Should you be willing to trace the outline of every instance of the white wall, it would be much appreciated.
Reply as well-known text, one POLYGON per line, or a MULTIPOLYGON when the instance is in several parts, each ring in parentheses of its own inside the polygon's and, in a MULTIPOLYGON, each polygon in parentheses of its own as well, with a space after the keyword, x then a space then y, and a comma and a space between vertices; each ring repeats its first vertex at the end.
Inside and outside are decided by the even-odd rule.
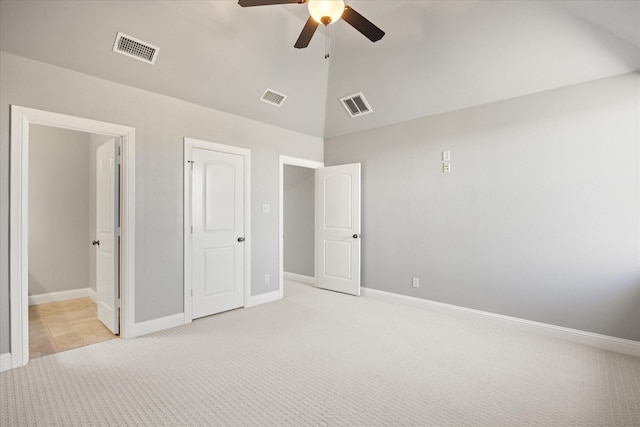
POLYGON ((89 135, 85 133, 45 126, 31 125, 29 131, 29 250, 29 295, 35 295, 87 288, 89 284, 89 255, 92 249, 89 231, 89 135))
POLYGON ((398 124, 325 141, 325 165, 361 162, 363 174, 363 284, 367 287, 627 339, 640 340, 640 71, 398 124), (452 173, 443 175, 441 154, 445 150, 451 150, 452 173), (420 277, 420 289, 412 288, 411 277, 420 277))
POLYGON ((277 290, 279 281, 278 232, 279 154, 319 161, 323 161, 323 140, 319 138, 254 121, 172 98, 108 81, 0 51, 0 319, 0 354, 10 351, 8 296, 9 292, 8 270, 9 106, 13 104, 136 127, 136 183, 135 322, 139 323, 183 312, 183 140, 184 136, 251 149, 252 204, 251 221, 252 255, 251 293, 255 295, 277 290), (269 214, 262 213, 262 203, 269 203, 273 208, 269 214), (263 278, 266 273, 271 275, 271 283, 265 284, 263 278))
POLYGON ((314 268, 315 264, 314 255, 314 246, 315 242, 314 231, 315 227, 314 223, 315 213, 314 205, 315 185, 315 170, 291 165, 284 165, 283 174, 283 205, 284 211, 283 215, 284 237, 284 271, 311 277, 315 276, 314 268))

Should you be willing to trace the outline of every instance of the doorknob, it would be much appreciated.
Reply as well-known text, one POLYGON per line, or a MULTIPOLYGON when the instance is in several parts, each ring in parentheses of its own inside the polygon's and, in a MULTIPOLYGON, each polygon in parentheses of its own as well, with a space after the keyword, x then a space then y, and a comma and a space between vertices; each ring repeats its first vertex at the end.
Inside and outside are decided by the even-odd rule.
POLYGON ((239 242, 244 242, 245 240, 245 238, 244 237, 240 237, 236 240, 239 242))
POLYGON ((358 239, 360 236, 357 234, 353 234, 353 236, 351 236, 355 239, 358 239))
POLYGON ((94 240, 93 242, 92 240, 92 245, 97 246, 95 245, 99 246, 100 245, 100 241, 98 240, 94 240))

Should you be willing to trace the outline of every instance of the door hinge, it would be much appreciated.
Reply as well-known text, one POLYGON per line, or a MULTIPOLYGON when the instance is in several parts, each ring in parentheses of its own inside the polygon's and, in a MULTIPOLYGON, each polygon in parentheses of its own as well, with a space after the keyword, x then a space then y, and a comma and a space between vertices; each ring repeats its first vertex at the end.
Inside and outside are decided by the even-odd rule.
POLYGON ((191 225, 190 229, 191 227, 191 234, 193 234, 193 225, 191 225))
POLYGON ((118 310, 121 306, 121 302, 120 298, 118 298, 115 303, 116 303, 116 308, 118 308, 118 310))
POLYGON ((192 288, 190 292, 192 299, 193 297, 193 289, 192 288))

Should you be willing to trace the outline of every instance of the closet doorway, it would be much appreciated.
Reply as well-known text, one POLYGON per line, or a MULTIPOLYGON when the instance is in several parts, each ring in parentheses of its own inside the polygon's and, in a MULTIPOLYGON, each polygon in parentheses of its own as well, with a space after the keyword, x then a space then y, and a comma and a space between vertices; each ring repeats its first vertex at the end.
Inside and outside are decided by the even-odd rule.
MULTIPOLYGON (((133 281, 135 222, 135 129, 131 127, 12 105, 11 109, 10 176, 10 255, 11 369, 23 366, 29 362, 29 293, 34 294, 31 303, 48 303, 71 299, 85 298, 89 292, 86 288, 78 294, 66 290, 48 291, 46 298, 38 290, 37 279, 45 276, 30 270, 30 246, 29 235, 31 209, 29 205, 30 195, 30 159, 29 153, 31 128, 35 125, 104 136, 119 144, 119 166, 115 159, 107 161, 113 169, 113 186, 118 185, 120 189, 119 196, 112 192, 113 208, 110 218, 115 225, 118 220, 117 231, 111 234, 115 247, 111 253, 114 260, 111 271, 119 284, 111 287, 113 320, 117 320, 121 337, 128 338, 134 333, 134 294, 133 281), (38 301, 37 294, 43 296, 38 301)), ((57 252, 62 240, 86 239, 86 235, 78 237, 73 233, 46 243, 45 251, 52 257, 57 252)), ((53 229, 58 227, 57 223, 44 221, 44 226, 53 229)), ((100 302, 99 285, 96 281, 96 299, 100 302)), ((90 238, 86 244, 92 247, 92 241, 101 239, 90 238)), ((96 271, 101 268, 96 260, 96 271)), ((95 310, 100 315, 99 303, 95 310)), ((60 200, 51 203, 65 204, 60 200)))
POLYGON ((118 171, 114 137, 37 124, 30 124, 29 129, 29 154, 28 246, 29 328, 29 349, 30 359, 115 338, 119 331, 119 318, 115 304, 119 291, 117 273, 119 268, 118 247, 113 235, 119 223, 118 200, 118 171))

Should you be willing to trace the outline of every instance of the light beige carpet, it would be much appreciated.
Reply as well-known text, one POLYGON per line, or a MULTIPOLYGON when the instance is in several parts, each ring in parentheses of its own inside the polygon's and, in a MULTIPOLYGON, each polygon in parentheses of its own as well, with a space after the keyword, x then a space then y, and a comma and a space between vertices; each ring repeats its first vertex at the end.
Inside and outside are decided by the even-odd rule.
POLYGON ((32 360, 27 367, 0 373, 0 426, 34 425, 85 426, 96 425, 289 425, 293 426, 356 425, 449 425, 640 426, 640 358, 609 352, 516 331, 362 297, 351 297, 287 282, 283 301, 204 318, 186 326, 130 340, 113 340, 32 360))

